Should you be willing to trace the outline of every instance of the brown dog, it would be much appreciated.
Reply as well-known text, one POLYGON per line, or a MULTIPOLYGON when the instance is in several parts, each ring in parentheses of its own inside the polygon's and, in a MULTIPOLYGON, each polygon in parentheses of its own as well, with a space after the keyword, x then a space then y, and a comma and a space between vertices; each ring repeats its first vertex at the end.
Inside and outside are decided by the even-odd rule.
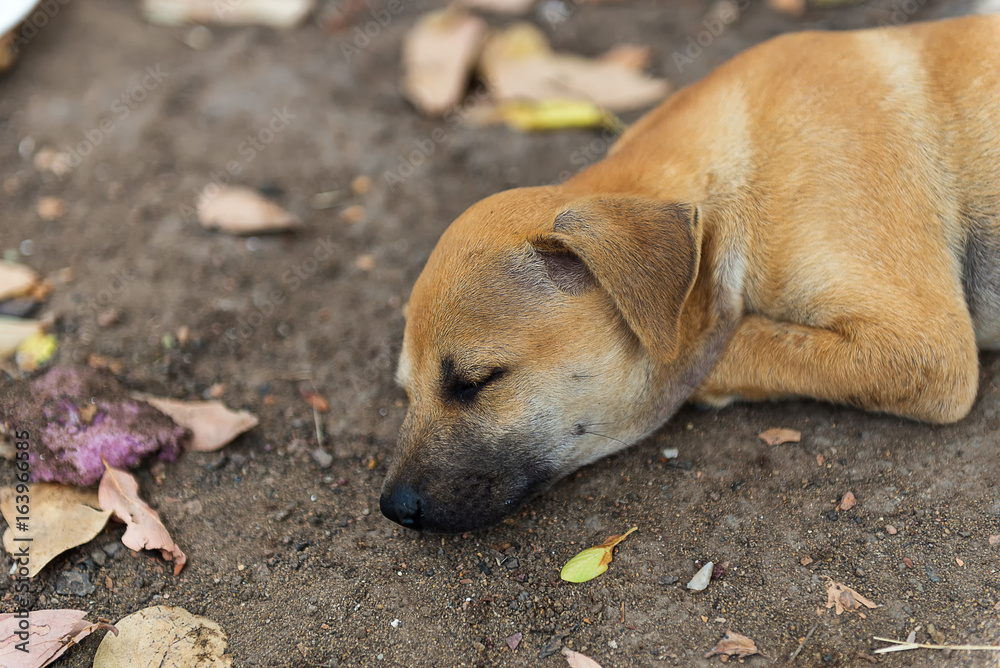
POLYGON ((384 515, 404 526, 438 532, 461 532, 490 526, 564 474, 639 440, 663 423, 686 399, 719 407, 733 400, 811 397, 936 423, 952 422, 965 416, 977 395, 978 349, 999 347, 1000 330, 1000 16, 985 16, 903 27, 844 33, 802 33, 783 36, 751 49, 672 97, 626 132, 605 160, 560 186, 520 189, 497 194, 469 208, 444 234, 412 292, 398 376, 411 401, 380 503, 384 515))

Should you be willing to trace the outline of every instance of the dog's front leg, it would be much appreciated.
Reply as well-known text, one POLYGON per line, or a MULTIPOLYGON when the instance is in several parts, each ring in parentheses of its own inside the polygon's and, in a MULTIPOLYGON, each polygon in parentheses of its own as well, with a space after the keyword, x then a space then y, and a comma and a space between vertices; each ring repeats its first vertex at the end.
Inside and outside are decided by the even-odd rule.
POLYGON ((910 322, 911 328, 848 321, 843 327, 826 329, 776 321, 760 314, 748 314, 741 319, 718 362, 692 397, 695 402, 718 406, 740 399, 757 400, 798 396, 810 397, 937 423, 952 422, 966 416, 975 398, 978 382, 978 357, 970 322, 910 322))

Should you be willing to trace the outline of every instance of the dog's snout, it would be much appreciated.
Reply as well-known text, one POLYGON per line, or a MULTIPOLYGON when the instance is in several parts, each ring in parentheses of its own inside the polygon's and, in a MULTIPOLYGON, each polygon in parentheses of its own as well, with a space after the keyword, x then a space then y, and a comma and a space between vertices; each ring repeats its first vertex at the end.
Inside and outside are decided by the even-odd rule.
POLYGON ((385 517, 405 527, 419 531, 423 529, 423 516, 422 507, 425 500, 407 483, 397 483, 390 489, 383 492, 380 498, 380 510, 385 517))

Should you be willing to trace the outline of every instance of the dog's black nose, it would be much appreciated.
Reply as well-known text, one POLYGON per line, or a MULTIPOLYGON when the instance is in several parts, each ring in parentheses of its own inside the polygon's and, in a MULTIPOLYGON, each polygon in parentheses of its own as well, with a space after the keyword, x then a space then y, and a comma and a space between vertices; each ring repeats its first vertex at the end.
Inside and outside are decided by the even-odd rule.
POLYGON ((422 530, 422 511, 423 499, 411 486, 405 483, 398 483, 389 490, 383 493, 380 498, 380 510, 385 517, 407 528, 418 530, 422 530))

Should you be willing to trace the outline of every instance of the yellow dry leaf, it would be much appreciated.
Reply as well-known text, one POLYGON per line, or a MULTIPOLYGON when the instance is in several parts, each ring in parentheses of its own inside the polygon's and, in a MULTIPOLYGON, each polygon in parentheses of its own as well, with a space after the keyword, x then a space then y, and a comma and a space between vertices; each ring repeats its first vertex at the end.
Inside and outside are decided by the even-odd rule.
POLYGON ((497 116, 513 128, 524 131, 538 131, 569 128, 605 127, 614 125, 617 120, 614 115, 587 101, 566 99, 552 99, 537 102, 515 101, 502 103, 497 111, 497 116))
POLYGON ((34 371, 48 362, 56 352, 57 346, 56 338, 52 335, 37 331, 19 344, 16 351, 15 360, 18 366, 22 371, 29 372, 34 371))
POLYGON ((612 549, 638 528, 634 527, 623 534, 611 536, 602 544, 582 551, 567 562, 560 574, 562 580, 578 583, 589 581, 607 570, 609 564, 612 560, 612 549))

